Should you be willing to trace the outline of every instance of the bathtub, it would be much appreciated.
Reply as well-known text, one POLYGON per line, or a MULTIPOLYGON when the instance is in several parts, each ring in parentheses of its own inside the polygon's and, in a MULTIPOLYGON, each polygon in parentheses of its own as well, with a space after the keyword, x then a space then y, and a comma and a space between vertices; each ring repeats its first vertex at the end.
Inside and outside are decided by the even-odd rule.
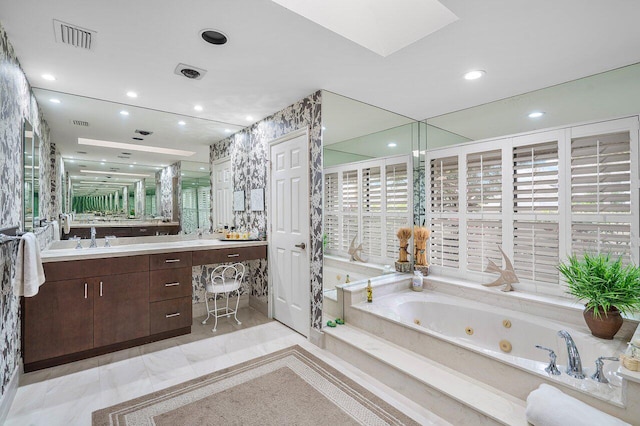
POLYGON ((507 309, 448 294, 426 291, 419 293, 408 290, 399 291, 386 295, 375 296, 384 292, 374 288, 374 304, 358 301, 350 307, 345 315, 347 322, 504 391, 525 400, 527 394, 541 383, 558 384, 618 406, 624 406, 622 379, 617 373, 619 362, 606 361, 604 372, 610 383, 605 385, 589 378, 581 380, 566 375, 567 349, 564 339, 556 335, 560 329, 570 333, 580 353, 583 371, 587 377, 594 373, 595 359, 600 356, 617 356, 625 350, 627 341, 623 338, 607 341, 593 337, 586 328, 533 315, 513 309, 507 309), (561 376, 553 376, 544 371, 549 359, 547 351, 537 349, 534 345, 540 345, 554 350, 561 376))
POLYGON ((323 268, 323 290, 327 292, 335 289, 336 285, 345 284, 347 275, 351 283, 382 275, 385 270, 383 265, 351 261, 347 258, 325 254, 323 268))

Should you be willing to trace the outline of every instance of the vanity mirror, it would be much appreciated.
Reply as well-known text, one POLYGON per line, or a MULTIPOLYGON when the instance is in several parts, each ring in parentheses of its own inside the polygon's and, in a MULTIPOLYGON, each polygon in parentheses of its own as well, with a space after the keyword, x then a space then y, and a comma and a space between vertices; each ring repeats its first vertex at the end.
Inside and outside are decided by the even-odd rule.
POLYGON ((562 295, 564 291, 556 266, 568 253, 607 252, 637 264, 639 259, 638 233, 638 114, 640 110, 640 63, 617 69, 426 120, 428 176, 432 177, 426 189, 426 199, 434 201, 427 209, 432 234, 430 257, 442 273, 481 277, 488 258, 500 265, 503 259, 496 246, 500 243, 511 258, 520 281, 519 288, 534 292, 562 295))
POLYGON ((182 200, 181 209, 182 230, 186 235, 199 231, 207 232, 211 230, 211 184, 208 164, 188 161, 181 161, 181 194, 182 200))
POLYGON ((382 274, 385 269, 383 265, 392 265, 398 256, 398 241, 396 235, 398 228, 424 223, 424 208, 420 190, 422 186, 420 176, 424 176, 424 155, 426 147, 424 133, 425 124, 327 91, 323 91, 323 108, 324 220, 324 255, 323 286, 326 306, 331 311, 330 305, 336 298, 336 285, 382 274), (350 250, 361 247, 357 254, 366 263, 350 261, 350 250))
POLYGON ((39 139, 32 126, 26 119, 23 124, 23 145, 24 149, 23 160, 23 174, 24 178, 23 187, 23 227, 24 231, 33 231, 34 227, 34 220, 38 220, 39 204, 39 139))

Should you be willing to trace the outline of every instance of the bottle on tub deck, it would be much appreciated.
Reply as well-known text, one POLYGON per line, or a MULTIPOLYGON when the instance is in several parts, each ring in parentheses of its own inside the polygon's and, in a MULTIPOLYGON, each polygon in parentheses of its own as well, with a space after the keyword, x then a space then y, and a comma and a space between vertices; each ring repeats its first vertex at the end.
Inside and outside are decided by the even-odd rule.
POLYGON ((414 271, 414 275, 412 278, 412 283, 411 287, 413 291, 417 291, 419 292, 423 291, 423 276, 421 272, 419 271, 414 271))
POLYGON ((367 297, 367 301, 368 303, 372 303, 372 289, 371 280, 368 280, 367 287, 366 286, 367 297))
POLYGON ((350 283, 350 278, 348 273, 346 276, 345 283, 350 283))

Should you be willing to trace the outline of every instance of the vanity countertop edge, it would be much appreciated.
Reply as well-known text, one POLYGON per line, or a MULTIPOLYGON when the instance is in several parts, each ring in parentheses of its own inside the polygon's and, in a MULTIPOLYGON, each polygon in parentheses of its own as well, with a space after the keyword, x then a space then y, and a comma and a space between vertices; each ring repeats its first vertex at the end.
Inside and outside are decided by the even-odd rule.
POLYGON ((42 263, 105 258, 110 258, 163 253, 207 250, 218 249, 229 249, 245 247, 249 247, 264 246, 268 245, 268 241, 225 241, 206 239, 194 239, 196 240, 149 243, 124 245, 111 247, 85 248, 80 250, 72 249, 46 249, 41 252, 41 257, 42 263))

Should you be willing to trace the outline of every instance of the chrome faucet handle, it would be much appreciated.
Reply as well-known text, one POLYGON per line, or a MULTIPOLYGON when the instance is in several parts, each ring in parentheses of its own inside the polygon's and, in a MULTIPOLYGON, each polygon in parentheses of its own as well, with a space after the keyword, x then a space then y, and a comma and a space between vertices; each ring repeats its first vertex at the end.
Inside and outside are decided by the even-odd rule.
POLYGON ((78 242, 75 248, 76 249, 82 249, 83 247, 81 245, 81 237, 75 236, 71 237, 73 238, 69 238, 70 240, 78 242))
POLYGON ((602 356, 597 358, 595 362, 596 366, 596 372, 590 377, 600 383, 604 383, 605 384, 610 382, 605 376, 603 370, 604 360, 619 361, 619 357, 606 357, 602 356))
POLYGON ((104 247, 111 247, 109 240, 114 239, 116 239, 116 236, 106 236, 104 237, 105 241, 104 247))
POLYGON ((553 350, 549 348, 538 345, 535 345, 536 348, 548 351, 549 353, 549 364, 545 369, 546 372, 552 375, 560 375, 561 373, 557 367, 556 363, 557 357, 557 356, 553 350))

